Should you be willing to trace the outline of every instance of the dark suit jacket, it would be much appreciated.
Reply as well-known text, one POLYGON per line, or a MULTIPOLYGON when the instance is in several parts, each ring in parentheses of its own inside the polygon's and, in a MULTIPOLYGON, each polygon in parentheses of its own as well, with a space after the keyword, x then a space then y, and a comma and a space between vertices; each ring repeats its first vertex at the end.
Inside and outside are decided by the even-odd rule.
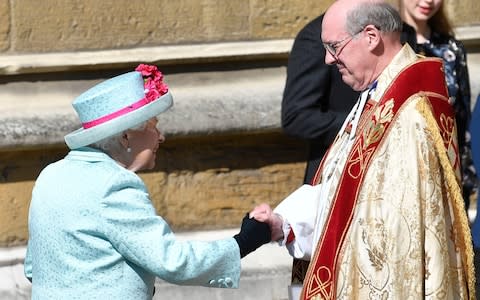
POLYGON ((304 180, 305 184, 310 182, 322 158, 338 132, 346 117, 358 98, 359 93, 354 91, 343 82, 336 66, 325 65, 325 51, 321 39, 321 26, 323 14, 309 23, 300 31, 295 39, 288 61, 286 86, 283 93, 282 110, 282 126, 285 133, 308 141, 309 145, 308 160, 304 180))

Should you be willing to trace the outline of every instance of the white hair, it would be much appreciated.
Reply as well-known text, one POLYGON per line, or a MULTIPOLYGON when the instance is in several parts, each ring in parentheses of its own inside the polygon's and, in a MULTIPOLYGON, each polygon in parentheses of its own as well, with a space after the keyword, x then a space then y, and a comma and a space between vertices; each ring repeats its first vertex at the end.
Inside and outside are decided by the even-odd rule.
POLYGON ((146 122, 141 123, 121 132, 110 136, 101 140, 91 144, 90 147, 98 149, 108 154, 110 154, 113 152, 118 152, 123 150, 123 146, 120 142, 122 138, 126 133, 129 130, 143 130, 145 127, 148 121, 144 121, 146 122))
POLYGON ((346 29, 349 34, 354 35, 360 32, 368 25, 373 25, 382 32, 401 32, 403 24, 402 20, 397 10, 388 3, 378 2, 363 2, 351 9, 347 14, 346 29))

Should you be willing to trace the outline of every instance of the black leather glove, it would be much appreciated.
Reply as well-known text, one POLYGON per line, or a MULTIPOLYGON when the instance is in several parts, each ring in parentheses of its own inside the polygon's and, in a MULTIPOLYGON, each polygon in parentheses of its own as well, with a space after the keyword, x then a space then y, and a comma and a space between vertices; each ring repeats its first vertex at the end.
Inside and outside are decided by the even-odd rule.
POLYGON ((234 238, 237 242, 240 249, 240 254, 241 258, 247 255, 261 246, 271 241, 271 231, 269 226, 267 223, 259 222, 253 218, 249 218, 248 212, 243 219, 240 231, 234 238))

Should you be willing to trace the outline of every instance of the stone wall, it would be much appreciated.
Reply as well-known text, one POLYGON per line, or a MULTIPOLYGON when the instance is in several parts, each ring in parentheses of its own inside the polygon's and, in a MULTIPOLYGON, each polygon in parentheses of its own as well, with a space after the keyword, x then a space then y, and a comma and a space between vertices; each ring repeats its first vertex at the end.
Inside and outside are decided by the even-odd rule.
POLYGON ((6 16, 0 20, 0 41, 4 52, 19 53, 73 51, 139 47, 191 43, 289 38, 309 19, 322 11, 332 1, 304 0, 181 0, 174 1, 162 0, 106 0, 102 1, 90 0, 63 1, 49 0, 18 0, 14 1, 0 0, 0 16, 6 16))
MULTIPOLYGON (((210 43, 217 42, 292 38, 299 29, 309 20, 321 13, 333 1, 323 0, 179 0, 175 1, 163 0, 106 0, 102 1, 90 0, 76 0, 68 1, 46 0, 39 1, 33 0, 0 0, 0 50, 4 53, 39 53, 109 49, 121 49, 176 44, 210 43)), ((462 0, 461 5, 455 0, 446 0, 446 6, 455 26, 467 26, 480 24, 478 15, 480 4, 477 0, 462 0)), ((394 4, 396 0, 389 0, 394 4)))
MULTIPOLYGON (((157 153, 157 167, 150 172, 141 173, 152 196, 152 200, 159 213, 169 222, 175 231, 234 228, 239 226, 242 216, 256 204, 264 201, 273 202, 285 196, 300 183, 304 168, 302 151, 296 142, 277 133, 239 136, 188 138, 168 140, 157 153)), ((0 188, 1 212, 0 229, 1 245, 8 246, 23 244, 28 237, 26 228, 28 211, 28 203, 35 178, 46 164, 62 158, 68 150, 64 147, 47 148, 0 152, 0 188)), ((59 188, 52 185, 52 189, 59 188)))

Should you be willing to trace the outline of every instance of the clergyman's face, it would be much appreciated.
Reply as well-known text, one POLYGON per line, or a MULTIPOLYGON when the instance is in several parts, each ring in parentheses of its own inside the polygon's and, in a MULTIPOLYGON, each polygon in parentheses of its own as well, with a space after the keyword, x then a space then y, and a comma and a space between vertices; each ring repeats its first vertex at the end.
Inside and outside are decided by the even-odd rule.
POLYGON ((360 91, 364 89, 368 86, 369 82, 366 82, 365 74, 368 69, 367 63, 369 56, 369 52, 365 42, 364 32, 360 31, 352 36, 344 28, 343 23, 338 21, 338 19, 333 19, 325 15, 322 26, 322 41, 326 49, 325 64, 336 64, 344 82, 355 90, 360 91))

